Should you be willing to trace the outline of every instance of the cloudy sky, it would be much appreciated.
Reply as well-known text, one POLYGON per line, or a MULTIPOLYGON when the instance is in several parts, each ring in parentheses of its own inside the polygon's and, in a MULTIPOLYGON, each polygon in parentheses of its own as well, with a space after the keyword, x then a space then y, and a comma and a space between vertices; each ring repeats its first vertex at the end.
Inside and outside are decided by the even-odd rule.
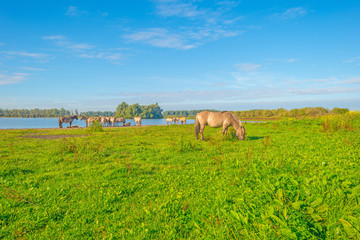
POLYGON ((232 110, 294 108, 311 106, 334 107, 360 108, 360 1, 261 0, 139 0, 125 1, 105 0, 101 1, 84 0, 42 1, 13 0, 0 2, 0 108, 6 109, 21 108, 62 108, 81 111, 96 110, 115 110, 116 106, 124 101, 130 104, 138 103, 142 105, 157 103, 165 110, 215 109, 222 110, 232 110))

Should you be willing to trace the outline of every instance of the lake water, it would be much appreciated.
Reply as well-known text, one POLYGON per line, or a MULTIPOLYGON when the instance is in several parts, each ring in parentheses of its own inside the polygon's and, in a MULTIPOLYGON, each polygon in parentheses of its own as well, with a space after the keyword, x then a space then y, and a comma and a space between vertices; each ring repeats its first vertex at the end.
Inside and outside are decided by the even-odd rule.
MULTIPOLYGON (((16 129, 37 128, 59 128, 58 118, 0 118, 0 129, 16 129)), ((142 125, 167 125, 166 119, 142 119, 142 125)), ((85 122, 78 120, 74 120, 72 125, 77 125, 81 127, 85 127, 85 122)), ((187 119, 187 124, 195 124, 195 119, 187 119)), ((133 127, 134 124, 134 119, 126 119, 126 123, 130 122, 133 127)), ((64 128, 70 125, 67 123, 63 123, 64 128)))

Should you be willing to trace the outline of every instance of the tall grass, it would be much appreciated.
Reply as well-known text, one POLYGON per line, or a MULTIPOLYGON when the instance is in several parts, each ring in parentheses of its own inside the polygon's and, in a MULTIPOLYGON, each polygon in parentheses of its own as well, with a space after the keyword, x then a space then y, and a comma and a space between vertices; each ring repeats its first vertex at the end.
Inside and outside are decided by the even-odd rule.
POLYGON ((205 141, 196 141, 193 125, 182 125, 121 128, 106 128, 101 131, 90 131, 86 129, 31 130, 3 130, 0 136, 0 239, 7 239, 135 239, 360 239, 360 147, 359 120, 357 112, 329 119, 293 120, 251 124, 245 124, 247 135, 245 141, 238 141, 232 129, 227 136, 222 136, 221 130, 206 127, 204 134, 205 141), (351 127, 342 127, 329 131, 324 131, 323 123, 328 120, 330 125, 340 120, 347 121, 351 127), (60 136, 67 138, 54 138, 60 136))
POLYGON ((360 112, 355 111, 351 111, 345 114, 335 115, 327 115, 322 117, 322 121, 323 131, 326 132, 334 132, 342 130, 343 131, 353 131, 355 128, 355 122, 358 122, 360 118, 360 112))

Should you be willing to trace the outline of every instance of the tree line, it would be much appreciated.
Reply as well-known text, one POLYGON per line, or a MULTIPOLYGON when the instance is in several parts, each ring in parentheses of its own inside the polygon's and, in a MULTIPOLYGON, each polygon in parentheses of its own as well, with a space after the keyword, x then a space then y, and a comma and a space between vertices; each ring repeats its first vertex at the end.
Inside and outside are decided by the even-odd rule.
POLYGON ((294 109, 289 110, 282 108, 271 110, 266 109, 262 109, 243 111, 236 111, 234 112, 237 117, 242 118, 273 118, 296 117, 313 117, 325 115, 330 114, 343 114, 349 112, 349 109, 345 108, 333 108, 332 110, 321 107, 308 107, 304 108, 294 109))
POLYGON ((34 109, 0 109, 0 117, 11 117, 32 118, 52 117, 56 117, 74 114, 78 114, 76 109, 75 111, 65 110, 64 108, 58 109, 54 108, 50 109, 40 109, 36 108, 34 109))
MULTIPOLYGON (((114 116, 127 118, 131 118, 138 116, 148 119, 152 118, 183 117, 194 118, 196 114, 204 110, 172 110, 163 112, 158 103, 149 105, 139 105, 138 103, 130 105, 124 102, 117 106, 116 111, 94 111, 82 112, 79 114, 77 110, 65 110, 64 108, 58 109, 54 108, 50 109, 0 109, 0 117, 11 117, 32 118, 55 117, 59 117, 69 115, 82 115, 94 117, 99 116, 114 116)), ((243 111, 234 111, 235 115, 240 118, 273 118, 296 117, 313 117, 330 114, 343 114, 349 112, 349 109, 345 108, 337 108, 329 109, 321 107, 308 107, 304 108, 294 109, 289 110, 282 108, 270 110, 266 109, 259 109, 243 111)), ((218 111, 216 110, 206 110, 209 111, 218 111)))
POLYGON ((196 114, 203 111, 207 111, 218 112, 218 110, 169 110, 171 111, 166 111, 163 113, 164 117, 184 117, 195 118, 196 114))
POLYGON ((132 118, 136 116, 141 117, 147 119, 154 119, 163 118, 162 110, 158 104, 159 103, 148 105, 139 105, 138 103, 130 105, 125 102, 122 102, 121 104, 117 106, 115 116, 120 117, 128 118, 132 118))

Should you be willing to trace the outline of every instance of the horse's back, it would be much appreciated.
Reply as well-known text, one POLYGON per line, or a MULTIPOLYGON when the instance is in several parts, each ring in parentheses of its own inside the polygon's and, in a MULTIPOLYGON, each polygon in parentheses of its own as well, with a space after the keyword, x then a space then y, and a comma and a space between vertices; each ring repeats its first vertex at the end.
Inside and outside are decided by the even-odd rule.
POLYGON ((201 112, 196 115, 196 119, 198 120, 201 125, 208 125, 211 127, 215 127, 215 128, 224 126, 223 125, 223 124, 231 121, 232 115, 228 112, 227 111, 221 112, 214 112, 205 111, 201 112))

